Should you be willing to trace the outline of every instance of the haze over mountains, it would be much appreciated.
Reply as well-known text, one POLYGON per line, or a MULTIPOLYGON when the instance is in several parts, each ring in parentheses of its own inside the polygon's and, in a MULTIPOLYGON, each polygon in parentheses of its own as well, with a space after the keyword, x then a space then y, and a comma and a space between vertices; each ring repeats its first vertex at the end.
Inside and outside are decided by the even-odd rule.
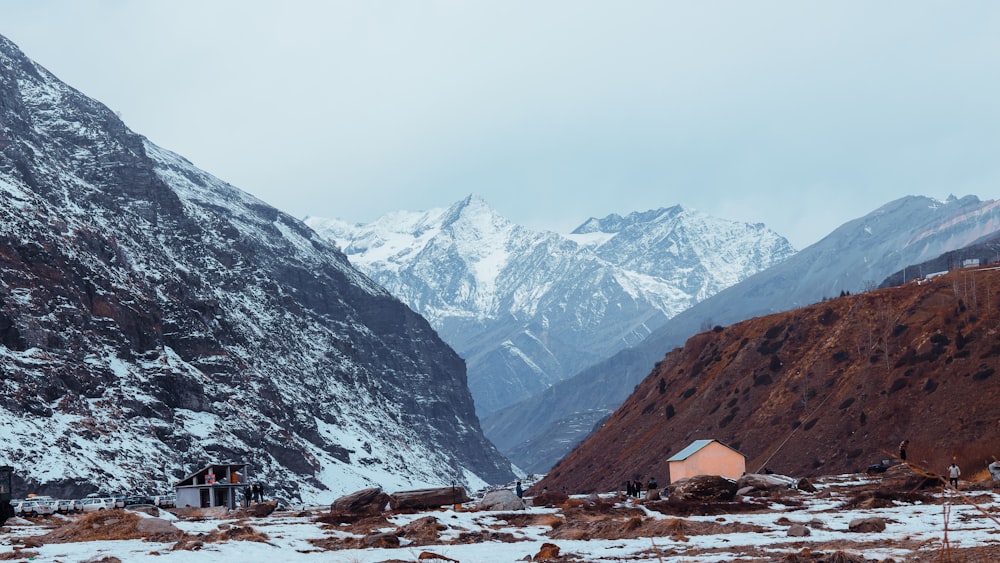
POLYGON ((92 491, 161 491, 192 470, 215 461, 248 461, 253 478, 265 480, 273 496, 320 501, 373 484, 393 489, 459 483, 474 487, 514 478, 510 465, 482 435, 467 386, 464 363, 424 320, 353 267, 336 248, 295 219, 221 181, 128 129, 108 108, 65 85, 0 36, 0 369, 2 385, 0 463, 16 466, 16 490, 77 497, 92 491))

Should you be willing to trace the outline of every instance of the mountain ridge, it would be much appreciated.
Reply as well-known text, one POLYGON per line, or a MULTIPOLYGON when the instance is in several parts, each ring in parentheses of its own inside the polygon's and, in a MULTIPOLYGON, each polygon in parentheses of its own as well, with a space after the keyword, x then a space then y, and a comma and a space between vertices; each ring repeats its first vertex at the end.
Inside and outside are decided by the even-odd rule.
POLYGON ((195 167, 190 162, 130 131, 111 110, 62 83, 0 36, 0 280, 0 371, 3 375, 1 461, 17 467, 17 489, 72 497, 107 489, 146 491, 164 488, 207 462, 231 460, 248 462, 255 478, 267 480, 274 497, 320 501, 370 485, 398 488, 459 483, 474 487, 513 479, 512 467, 483 436, 468 389, 464 362, 439 339, 428 323, 351 265, 343 253, 295 219, 195 167))

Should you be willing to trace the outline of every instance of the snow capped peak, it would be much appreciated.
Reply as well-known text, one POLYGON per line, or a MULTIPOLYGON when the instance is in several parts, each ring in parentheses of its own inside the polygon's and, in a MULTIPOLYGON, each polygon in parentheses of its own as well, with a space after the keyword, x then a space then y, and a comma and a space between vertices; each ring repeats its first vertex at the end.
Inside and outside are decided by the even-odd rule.
MULTIPOLYGON (((390 233, 381 218, 352 232, 345 243, 345 252, 353 263, 425 317, 468 362, 470 385, 480 416, 541 389, 622 348, 633 345, 665 320, 697 301, 794 253, 785 239, 759 226, 714 219, 677 206, 589 220, 571 236, 536 231, 514 224, 494 210, 479 196, 471 195, 447 208, 434 223, 423 223, 421 228, 398 218, 391 221, 396 229, 390 233)), ((328 237, 344 236, 325 228, 323 222, 310 219, 309 224, 328 237)), ((405 216, 406 212, 395 212, 386 216, 405 216)))

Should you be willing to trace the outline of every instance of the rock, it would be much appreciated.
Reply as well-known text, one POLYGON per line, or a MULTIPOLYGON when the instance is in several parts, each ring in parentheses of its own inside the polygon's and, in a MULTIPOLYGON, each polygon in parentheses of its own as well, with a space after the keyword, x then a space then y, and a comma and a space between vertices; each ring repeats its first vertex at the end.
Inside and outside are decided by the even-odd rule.
POLYGON ((736 493, 737 496, 744 496, 748 495, 754 491, 757 490, 753 487, 749 486, 745 486, 743 487, 738 489, 736 493))
POLYGON ((532 505, 537 506, 552 507, 561 505, 568 501, 569 497, 565 493, 551 492, 546 491, 532 497, 532 505))
POLYGON ((871 517, 869 518, 860 518, 852 520, 849 524, 849 531, 859 533, 883 532, 886 528, 886 519, 878 517, 871 517))
POLYGON ((244 509, 247 515, 254 517, 264 517, 268 516, 276 510, 278 502, 275 500, 261 503, 252 504, 244 509))
POLYGON ((811 530, 804 525, 800 524, 794 524, 788 528, 787 535, 790 537, 803 537, 811 535, 811 530))
POLYGON ((400 546, 399 538, 393 533, 378 533, 365 536, 362 541, 364 545, 368 547, 381 548, 394 548, 400 546))
POLYGON ((559 559, 560 549, 557 545, 549 543, 544 543, 540 548, 539 552, 533 558, 534 561, 547 561, 559 559))
POLYGON ((360 490, 338 498, 331 504, 330 511, 333 512, 357 514, 374 515, 381 513, 389 502, 389 496, 380 487, 373 487, 360 490))
POLYGON ((424 551, 420 553, 418 557, 418 561, 430 560, 433 561, 443 561, 457 563, 461 563, 457 560, 453 559, 431 552, 424 551))
POLYGON ((182 532, 170 522, 159 518, 142 518, 136 522, 136 531, 145 537, 154 536, 165 536, 178 537, 182 535, 182 532))
POLYGON ((434 516, 427 516, 418 519, 404 526, 398 528, 395 533, 399 536, 405 537, 410 542, 409 545, 427 545, 435 543, 439 540, 439 532, 446 530, 447 526, 442 525, 434 516))
POLYGON ((453 487, 431 488, 396 492, 389 496, 390 507, 394 510, 438 508, 445 505, 465 503, 472 500, 467 496, 464 487, 453 487))
POLYGON ((786 489, 794 487, 796 483, 794 479, 790 477, 774 474, 746 474, 737 481, 737 488, 752 487, 758 490, 786 489))
POLYGON ((652 489, 647 492, 646 500, 652 501, 661 500, 660 489, 652 489))
POLYGON ((801 478, 796 485, 799 490, 806 492, 813 493, 819 490, 806 478, 801 478))
POLYGON ((720 476, 710 475, 699 475, 690 478, 678 484, 673 493, 681 500, 711 500, 728 501, 734 497, 738 489, 735 482, 720 476))
POLYGON ((483 510, 507 511, 516 510, 525 510, 526 506, 522 499, 517 497, 513 491, 502 489, 488 492, 479 503, 479 508, 483 510))

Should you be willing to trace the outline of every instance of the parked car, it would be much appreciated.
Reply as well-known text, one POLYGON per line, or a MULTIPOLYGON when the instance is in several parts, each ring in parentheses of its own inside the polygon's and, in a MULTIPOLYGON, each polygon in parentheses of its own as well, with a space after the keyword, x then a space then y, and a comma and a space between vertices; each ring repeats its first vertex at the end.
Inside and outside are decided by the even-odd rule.
POLYGON ((76 504, 74 500, 66 499, 61 499, 56 501, 56 512, 63 514, 67 514, 71 513, 76 512, 76 504))
POLYGON ((113 501, 109 504, 105 498, 95 497, 81 499, 82 512, 91 512, 108 509, 114 508, 113 501))
POLYGON ((21 503, 20 509, 22 516, 29 516, 33 517, 45 515, 52 515, 55 511, 55 507, 52 501, 45 499, 41 500, 31 499, 21 503))
POLYGON ((124 508, 126 505, 126 496, 117 496, 112 498, 113 506, 115 508, 124 508))
POLYGON ((14 512, 14 515, 19 517, 24 515, 23 510, 23 504, 25 501, 21 499, 11 500, 11 505, 14 512))
POLYGON ((176 494, 172 493, 161 495, 154 497, 154 504, 159 507, 174 507, 176 504, 176 494))
POLYGON ((154 500, 150 496, 144 495, 133 495, 125 497, 124 503, 125 507, 144 504, 145 505, 154 505, 154 500))

